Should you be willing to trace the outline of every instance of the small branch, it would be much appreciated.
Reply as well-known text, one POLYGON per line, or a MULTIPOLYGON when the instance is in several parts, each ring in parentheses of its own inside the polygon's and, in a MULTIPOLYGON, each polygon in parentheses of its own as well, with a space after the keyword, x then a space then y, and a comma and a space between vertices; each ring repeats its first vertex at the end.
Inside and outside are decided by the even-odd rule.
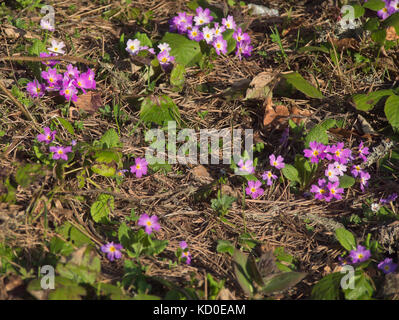
POLYGON ((97 62, 91 61, 88 60, 83 58, 70 56, 66 55, 61 55, 63 56, 40 57, 20 56, 6 56, 0 57, 0 60, 9 61, 23 61, 36 62, 40 62, 52 60, 58 61, 59 60, 70 62, 77 62, 89 65, 93 65, 97 66, 98 64, 97 62))

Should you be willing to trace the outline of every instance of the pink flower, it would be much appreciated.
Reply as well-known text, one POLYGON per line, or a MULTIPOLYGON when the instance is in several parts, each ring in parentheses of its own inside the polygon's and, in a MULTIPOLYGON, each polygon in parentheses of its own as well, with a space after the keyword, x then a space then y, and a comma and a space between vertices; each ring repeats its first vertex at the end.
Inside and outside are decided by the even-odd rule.
POLYGON ((334 164, 329 164, 327 170, 325 170, 325 176, 330 180, 328 181, 335 182, 339 180, 338 176, 339 174, 339 173, 334 164))
POLYGON ((304 152, 304 156, 308 158, 311 158, 311 163, 317 163, 320 161, 318 160, 324 159, 326 155, 325 152, 326 146, 321 143, 317 143, 316 141, 312 141, 309 145, 310 149, 305 149, 304 152))
POLYGON ((148 167, 147 169, 148 164, 146 160, 143 158, 136 158, 135 161, 135 165, 130 167, 130 169, 131 173, 135 173, 135 174, 137 178, 141 178, 142 176, 147 174, 148 167))
POLYGON ((55 138, 56 131, 51 131, 51 129, 49 127, 45 127, 44 130, 44 134, 40 134, 37 136, 37 140, 40 142, 44 142, 47 144, 51 143, 55 138))
POLYGON ((273 184, 273 180, 274 180, 278 177, 275 175, 270 171, 265 171, 262 176, 262 179, 265 181, 267 181, 267 185, 270 186, 273 184))
POLYGON ((338 200, 341 200, 342 198, 341 194, 345 191, 344 190, 343 188, 339 188, 339 181, 338 181, 334 183, 329 182, 327 185, 327 187, 329 190, 329 195, 325 197, 325 200, 328 202, 332 200, 334 198, 338 200))
POLYGON ((254 199, 255 199, 260 196, 263 195, 264 191, 262 188, 260 188, 262 184, 260 181, 254 181, 250 180, 252 181, 248 181, 248 186, 246 189, 246 194, 249 195, 254 199))
POLYGON ((310 192, 315 193, 315 198, 319 200, 324 200, 326 196, 326 181, 323 179, 319 179, 318 181, 318 185, 312 185, 310 191, 310 192))
POLYGON ((273 154, 269 156, 270 164, 270 165, 275 167, 280 170, 281 169, 285 167, 284 160, 285 159, 281 156, 280 155, 276 158, 277 157, 273 154))
POLYGON ((255 172, 255 168, 253 166, 253 162, 250 160, 245 161, 245 164, 243 160, 238 161, 239 171, 243 173, 244 174, 254 174, 255 172))
POLYGON ((223 54, 227 54, 227 41, 223 39, 223 35, 222 37, 221 35, 217 37, 212 44, 216 51, 216 52, 218 55, 223 54))
POLYGON ((213 19, 213 18, 210 14, 210 10, 207 8, 203 9, 202 7, 198 7, 196 10, 196 16, 194 17, 194 21, 196 26, 199 26, 210 23, 213 19))
POLYGON ((367 172, 364 171, 360 172, 360 187, 362 191, 363 193, 368 184, 368 180, 370 179, 370 174, 367 172))
POLYGON ((233 16, 229 15, 229 16, 226 17, 228 18, 222 18, 222 25, 226 27, 226 29, 236 29, 236 24, 234 20, 233 16))
POLYGON ((29 82, 27 85, 27 90, 32 97, 40 97, 44 96, 45 90, 45 86, 44 84, 40 84, 36 79, 32 82, 29 82))
POLYGON ((139 219, 138 221, 138 225, 141 226, 145 227, 145 231, 149 236, 152 232, 153 231, 159 231, 160 229, 160 225, 158 222, 158 217, 154 215, 150 217, 146 214, 142 214, 139 219))
POLYGON ((54 153, 53 154, 52 159, 56 160, 61 159, 62 159, 66 161, 68 160, 67 152, 68 153, 72 152, 72 147, 70 146, 66 147, 58 146, 50 146, 49 150, 54 153))
POLYGON ((189 265, 191 262, 191 254, 188 250, 188 246, 186 242, 185 241, 181 241, 179 244, 180 247, 183 251, 181 257, 181 259, 185 259, 186 264, 189 265))

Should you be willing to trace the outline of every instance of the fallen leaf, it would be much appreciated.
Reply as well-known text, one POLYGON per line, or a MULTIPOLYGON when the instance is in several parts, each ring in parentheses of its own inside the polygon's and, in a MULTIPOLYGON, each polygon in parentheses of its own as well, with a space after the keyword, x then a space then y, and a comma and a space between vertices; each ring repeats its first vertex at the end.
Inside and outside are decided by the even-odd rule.
POLYGON ((390 41, 394 41, 399 39, 399 35, 396 32, 395 28, 392 26, 391 26, 387 28, 386 33, 386 40, 390 41))
POLYGON ((87 112, 92 114, 96 112, 99 108, 99 107, 103 106, 103 103, 101 97, 101 93, 97 92, 90 91, 85 94, 79 95, 76 102, 74 102, 75 106, 80 109, 84 110, 87 112))
POLYGON ((307 110, 301 110, 295 105, 290 112, 286 106, 282 105, 278 105, 273 108, 273 104, 270 96, 265 102, 265 113, 263 123, 266 126, 275 122, 279 124, 286 124, 290 117, 297 125, 302 121, 304 117, 309 117, 311 114, 311 112, 307 110))
POLYGON ((213 179, 206 168, 202 165, 199 165, 191 170, 191 171, 193 175, 194 179, 202 183, 208 183, 213 181, 213 179))
POLYGON ((271 69, 267 70, 269 71, 262 72, 253 78, 249 85, 249 87, 246 92, 246 95, 245 100, 248 99, 264 99, 271 95, 270 89, 268 85, 273 79, 275 75, 271 69))
POLYGON ((336 48, 340 51, 347 49, 352 49, 356 50, 358 47, 358 42, 353 38, 344 38, 342 39, 331 39, 331 41, 336 48))

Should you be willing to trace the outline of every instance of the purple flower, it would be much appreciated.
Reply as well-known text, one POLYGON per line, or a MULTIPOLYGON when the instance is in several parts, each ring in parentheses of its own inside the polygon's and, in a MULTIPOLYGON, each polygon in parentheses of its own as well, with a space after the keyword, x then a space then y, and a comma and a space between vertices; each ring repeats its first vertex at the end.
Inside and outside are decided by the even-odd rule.
POLYGON ((370 174, 367 172, 362 171, 360 174, 360 187, 363 193, 365 188, 365 186, 366 188, 368 184, 368 180, 370 179, 370 174))
POLYGON ((227 54, 227 41, 223 39, 223 36, 218 36, 214 41, 212 44, 216 51, 216 52, 218 55, 223 54, 227 54))
POLYGON ((130 169, 131 173, 135 173, 135 174, 137 178, 141 178, 142 176, 147 174, 148 167, 147 169, 148 164, 145 158, 136 158, 135 161, 135 165, 130 167, 130 169))
POLYGON ((34 81, 27 84, 27 90, 32 97, 40 97, 44 96, 45 89, 45 85, 44 84, 40 84, 35 78, 34 81))
POLYGON ((264 191, 262 188, 260 188, 262 184, 259 180, 255 181, 250 180, 249 182, 248 180, 248 186, 246 189, 246 194, 251 196, 253 200, 260 196, 263 195, 264 191))
POLYGON ((78 143, 77 142, 76 140, 72 140, 71 143, 72 146, 74 146, 78 143))
POLYGON ((173 56, 170 56, 168 51, 165 50, 157 55, 157 58, 162 68, 165 70, 169 69, 172 64, 173 61, 175 60, 173 56))
POLYGON ((399 12, 399 0, 392 0, 389 5, 390 5, 391 10, 393 10, 395 12, 399 12))
POLYGON ((64 96, 66 100, 70 101, 71 100, 75 102, 77 101, 77 95, 78 91, 74 85, 72 80, 67 77, 64 77, 62 85, 62 89, 60 91, 60 95, 62 95, 64 96))
POLYGON ((236 54, 241 61, 243 56, 244 57, 247 58, 251 56, 251 53, 253 49, 253 45, 252 47, 249 42, 243 41, 242 42, 238 42, 237 45, 235 54, 236 54))
POLYGON ((73 78, 77 78, 80 74, 80 73, 77 67, 75 67, 71 64, 68 64, 67 66, 67 70, 64 74, 68 75, 68 77, 73 78))
POLYGON ((383 261, 378 264, 378 269, 382 270, 385 274, 394 273, 398 265, 396 263, 395 264, 391 258, 387 258, 383 260, 383 261))
POLYGON ((239 28, 233 33, 233 37, 238 43, 243 42, 251 43, 250 42, 251 40, 248 34, 247 33, 243 33, 241 28, 239 28))
POLYGON ((89 75, 86 73, 82 73, 82 74, 75 78, 73 82, 74 85, 78 88, 82 89, 83 92, 86 93, 85 89, 91 89, 92 85, 92 81, 89 80, 89 75))
POLYGON ((311 163, 318 163, 320 159, 324 159, 326 146, 321 143, 315 142, 317 141, 311 141, 309 145, 310 149, 305 149, 304 152, 304 156, 308 158, 311 158, 311 163))
POLYGON ((324 200, 326 196, 326 181, 323 179, 319 179, 318 181, 318 185, 312 185, 310 191, 310 192, 315 193, 315 198, 319 200, 324 200))
POLYGON ((125 173, 129 170, 125 169, 120 169, 122 170, 117 170, 116 175, 118 176, 116 177, 123 178, 125 177, 125 173))
POLYGON ((194 26, 191 30, 188 30, 188 38, 190 39, 198 42, 202 40, 203 38, 203 36, 201 32, 200 31, 198 26, 194 26))
POLYGON ((367 161, 367 157, 366 157, 369 153, 369 149, 368 147, 364 147, 363 142, 361 142, 359 146, 359 157, 365 162, 367 161))
POLYGON ((235 31, 236 27, 236 22, 235 24, 233 16, 229 15, 229 16, 226 17, 228 18, 223 18, 222 21, 222 25, 226 27, 226 29, 234 29, 235 31))
POLYGON ((353 263, 358 263, 363 262, 369 259, 371 256, 370 250, 369 250, 364 247, 360 245, 358 245, 356 249, 357 250, 351 250, 349 255, 352 259, 353 263))
POLYGON ((198 7, 196 10, 196 16, 194 17, 194 21, 196 26, 199 26, 210 23, 213 19, 213 18, 210 14, 210 10, 207 8, 203 9, 202 7, 198 7))
POLYGON ((152 232, 153 231, 159 231, 160 229, 160 225, 158 222, 158 217, 155 215, 154 215, 150 217, 146 214, 142 214, 139 218, 138 223, 139 226, 141 226, 145 227, 145 231, 149 236, 152 232))
POLYGON ((388 203, 393 202, 397 199, 398 195, 397 193, 394 193, 390 195, 385 199, 382 199, 381 197, 380 202, 381 204, 385 204, 388 203))
POLYGON ((262 179, 265 181, 267 181, 267 185, 270 186, 273 184, 273 180, 274 180, 278 177, 275 175, 270 171, 265 171, 262 175, 262 179))
POLYGON ((52 159, 56 160, 61 159, 62 159, 66 161, 68 160, 67 152, 68 153, 72 152, 72 147, 70 146, 66 147, 58 146, 50 146, 49 150, 54 153, 53 154, 52 159))
POLYGON ((193 17, 185 12, 179 12, 178 15, 173 18, 171 22, 171 26, 170 26, 172 31, 177 31, 180 33, 184 33, 190 28, 188 27, 192 27, 192 23, 193 17))
POLYGON ((185 259, 186 260, 186 264, 189 265, 191 262, 191 254, 188 250, 188 246, 186 242, 185 241, 181 241, 179 244, 180 247, 183 251, 181 257, 181 259, 185 259))
POLYGON ((44 130, 44 134, 40 134, 37 136, 37 140, 40 142, 44 142, 47 144, 51 143, 55 138, 56 130, 52 131, 51 130, 49 127, 45 127, 44 130))
POLYGON ((360 166, 358 165, 356 165, 352 167, 351 174, 355 177, 357 177, 363 172, 360 166))
POLYGON ((378 17, 382 18, 380 19, 385 19, 389 17, 391 14, 395 12, 395 10, 394 8, 390 6, 390 1, 385 0, 386 5, 385 6, 385 7, 378 11, 377 12, 378 17))
POLYGON ((269 156, 270 164, 270 165, 275 167, 280 170, 281 169, 285 167, 284 158, 281 156, 280 155, 276 158, 277 157, 273 154, 269 156))
POLYGON ((339 175, 339 171, 337 170, 335 165, 333 164, 329 164, 327 169, 325 171, 325 175, 328 179, 329 181, 334 182, 338 181, 339 180, 338 175, 339 175))
POLYGON ((338 181, 334 183, 328 182, 327 187, 329 191, 329 195, 325 197, 325 200, 328 202, 332 200, 334 198, 338 200, 341 200, 342 198, 341 194, 345 191, 344 190, 343 188, 339 188, 339 181, 338 181))
POLYGON ((202 33, 203 39, 207 42, 205 43, 210 44, 212 43, 215 36, 213 29, 210 28, 206 26, 202 29, 202 33))
POLYGON ((327 159, 330 160, 334 160, 339 162, 342 164, 347 164, 351 156, 351 150, 342 148, 344 147, 344 143, 342 142, 336 145, 330 146, 329 145, 326 149, 327 155, 327 159))
POLYGON ((244 174, 253 174, 255 173, 255 169, 253 165, 253 162, 250 160, 245 161, 245 164, 243 160, 241 160, 238 162, 239 170, 244 174))
POLYGON ((340 263, 341 266, 345 265, 349 265, 353 263, 352 258, 349 256, 345 256, 347 257, 340 257, 337 259, 341 262, 340 263))
POLYGON ((95 74, 93 70, 91 68, 87 68, 89 69, 84 73, 82 75, 84 78, 85 76, 87 88, 85 89, 91 89, 95 90, 96 88, 95 74))
POLYGON ((120 250, 124 249, 123 248, 121 244, 115 244, 112 242, 109 243, 102 246, 101 247, 101 251, 105 253, 107 253, 107 257, 110 261, 114 261, 116 259, 120 259, 122 256, 122 254, 120 250))
POLYGON ((62 75, 57 73, 57 69, 55 68, 50 68, 46 71, 42 71, 41 74, 42 78, 46 80, 47 81, 49 86, 48 85, 47 90, 59 90, 61 86, 63 77, 62 75))
MULTIPOLYGON (((56 65, 56 64, 60 62, 58 61, 52 60, 48 60, 46 61, 42 61, 42 64, 46 65, 50 67, 52 67, 56 65)), ((56 56, 56 54, 52 53, 49 54, 45 52, 42 52, 38 55, 41 57, 49 57, 56 56)))

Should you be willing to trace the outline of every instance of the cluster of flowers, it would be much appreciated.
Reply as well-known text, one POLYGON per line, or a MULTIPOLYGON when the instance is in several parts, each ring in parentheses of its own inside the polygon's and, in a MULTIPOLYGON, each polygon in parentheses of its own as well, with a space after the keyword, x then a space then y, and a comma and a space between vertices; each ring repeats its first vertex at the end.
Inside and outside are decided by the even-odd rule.
MULTIPOLYGON (((84 93, 86 93, 86 89, 96 89, 96 82, 94 79, 95 75, 94 71, 89 68, 86 72, 82 73, 75 67, 70 64, 67 66, 67 70, 62 74, 57 72, 57 68, 53 68, 59 61, 49 60, 42 63, 48 66, 47 70, 41 72, 41 76, 47 83, 40 83, 35 79, 27 84, 27 90, 31 96, 39 98, 45 95, 45 91, 59 91, 60 95, 64 96, 66 100, 77 101, 77 96, 79 88, 84 93)), ((60 53, 65 54, 64 50, 62 48, 66 45, 62 42, 58 42, 54 40, 51 41, 52 46, 47 50, 51 52, 49 55, 45 52, 40 53, 40 57, 46 57, 55 56, 60 53)))
MULTIPOLYGON (((399 12, 399 0, 383 0, 385 3, 385 7, 378 11, 377 12, 378 17, 382 18, 380 19, 385 19, 387 18, 394 13, 399 12)), ((367 2, 367 0, 363 1, 366 2, 367 2)))
MULTIPOLYGON (((157 54, 157 58, 161 66, 164 70, 168 70, 174 61, 175 59, 174 57, 170 55, 170 51, 171 49, 168 43, 162 43, 158 45, 159 53, 157 54)), ((133 56, 136 55, 140 52, 145 50, 154 55, 155 55, 155 52, 154 48, 150 48, 147 46, 142 46, 140 40, 136 39, 132 40, 130 38, 127 42, 127 44, 126 51, 133 56)))
MULTIPOLYGON (((52 158, 52 159, 57 160, 61 159, 67 161, 68 159, 68 153, 72 152, 72 146, 76 145, 76 141, 72 139, 71 146, 64 147, 60 146, 51 146, 49 147, 49 151, 53 153, 52 158)), ((44 129, 44 133, 37 136, 37 140, 40 142, 45 142, 43 143, 49 144, 53 142, 55 138, 56 132, 56 130, 52 131, 49 127, 45 127, 44 129)))
MULTIPOLYGON (((146 234, 151 235, 153 231, 159 231, 161 227, 158 222, 158 218, 156 215, 150 216, 145 213, 139 216, 138 225, 144 227, 146 234)), ((113 261, 116 259, 120 259, 122 256, 121 250, 124 248, 121 244, 115 244, 113 241, 102 246, 101 247, 101 251, 107 254, 107 258, 111 261, 113 261)), ((185 259, 186 263, 189 264, 191 263, 191 255, 188 249, 188 244, 184 241, 182 241, 178 244, 183 251, 180 259, 185 259)))
POLYGON ((179 12, 177 16, 173 17, 170 21, 170 30, 182 34, 187 34, 188 38, 198 42, 203 40, 208 44, 214 47, 218 55, 223 54, 227 54, 227 42, 223 37, 223 32, 229 29, 234 30, 233 37, 237 42, 236 53, 240 60, 244 57, 250 57, 253 48, 250 44, 251 40, 248 34, 243 32, 241 28, 238 28, 234 20, 233 16, 230 15, 222 19, 221 26, 218 22, 214 22, 211 28, 210 24, 214 19, 208 8, 204 9, 201 7, 197 7, 195 16, 190 15, 185 12, 179 12))
MULTIPOLYGON (((350 162, 357 159, 352 156, 352 150, 344 148, 344 143, 342 142, 335 145, 329 146, 314 141, 309 144, 310 149, 304 149, 304 156, 310 159, 311 163, 317 163, 321 160, 325 159, 329 161, 327 168, 324 173, 327 180, 324 178, 319 179, 317 185, 312 185, 310 191, 315 194, 315 198, 319 200, 324 200, 328 202, 334 198, 340 200, 345 189, 339 187, 339 177, 344 175, 350 162)), ((362 192, 367 185, 370 178, 370 174, 362 169, 360 165, 353 165, 350 171, 353 177, 359 178, 362 192)), ((363 142, 361 142, 358 149, 358 157, 364 162, 368 161, 366 155, 370 154, 369 153, 368 147, 364 147, 363 142)))
MULTIPOLYGON (((253 200, 263 195, 264 189, 261 188, 262 184, 259 180, 253 181, 255 180, 250 180, 246 189, 246 194, 251 196, 253 200)), ((245 161, 241 160, 238 162, 239 170, 240 174, 255 174, 255 169, 251 160, 245 161)), ((273 167, 279 170, 285 167, 284 158, 280 155, 277 157, 273 154, 269 156, 270 164, 273 167)), ((272 168, 271 170, 266 171, 262 174, 262 178, 268 186, 272 185, 277 176, 272 173, 272 168)))
MULTIPOLYGON (((370 250, 366 249, 364 246, 358 245, 356 249, 350 251, 349 255, 343 258, 339 256, 339 259, 342 265, 356 264, 359 263, 366 261, 371 258, 371 254, 370 250)), ((395 271, 398 265, 392 261, 394 260, 390 258, 386 258, 378 264, 378 269, 382 270, 385 274, 391 273, 395 271)))

